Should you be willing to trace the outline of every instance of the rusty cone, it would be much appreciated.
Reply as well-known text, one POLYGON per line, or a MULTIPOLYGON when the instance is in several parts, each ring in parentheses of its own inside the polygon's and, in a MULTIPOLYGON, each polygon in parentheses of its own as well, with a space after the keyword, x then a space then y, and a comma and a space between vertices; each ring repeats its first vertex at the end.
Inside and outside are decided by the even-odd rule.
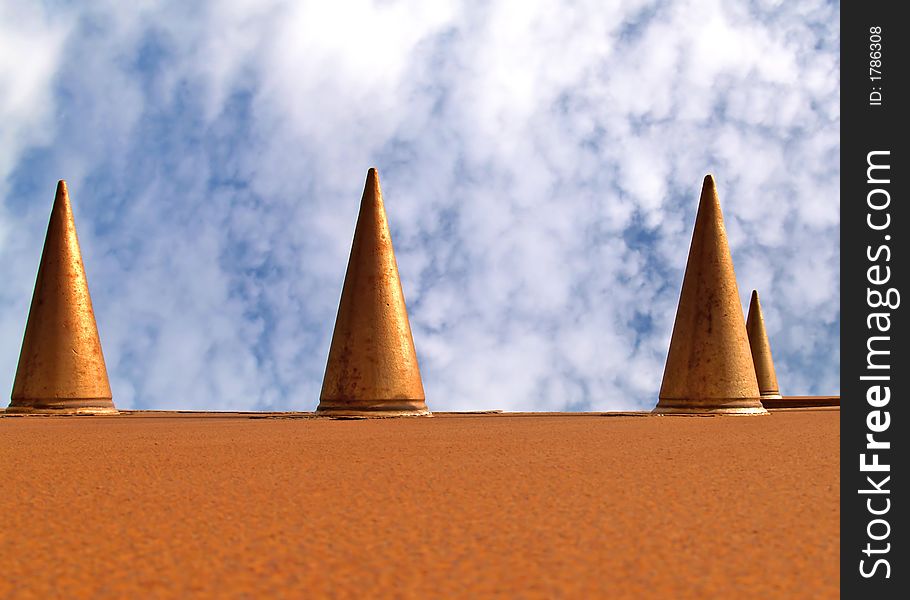
POLYGON ((762 399, 780 399, 781 397, 774 367, 772 354, 765 327, 758 292, 753 289, 746 325, 747 332, 760 393, 762 399))
POLYGON ((71 207, 65 182, 61 180, 58 184, 25 332, 8 413, 55 414, 116 414, 90 297, 71 207))
POLYGON ((332 416, 377 417, 430 415, 427 407, 398 270, 376 169, 371 168, 368 172, 330 349, 317 413, 332 416))
POLYGON ((704 181, 677 312, 657 407, 654 413, 690 413, 767 414, 762 405, 740 303, 733 265, 713 176, 707 175, 704 181))

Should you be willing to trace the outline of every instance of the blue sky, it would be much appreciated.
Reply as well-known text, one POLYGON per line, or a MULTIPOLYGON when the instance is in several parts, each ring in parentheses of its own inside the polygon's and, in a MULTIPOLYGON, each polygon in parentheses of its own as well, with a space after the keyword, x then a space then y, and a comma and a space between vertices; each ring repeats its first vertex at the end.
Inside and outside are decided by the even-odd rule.
POLYGON ((378 166, 430 409, 599 410, 651 408, 657 398, 702 177, 715 173, 745 310, 752 288, 759 290, 783 394, 837 393, 839 386, 839 5, 828 2, 721 1, 603 2, 275 2, 0 2, 0 381, 11 388, 56 180, 67 179, 115 401, 120 408, 311 409, 316 406, 364 178, 368 167, 378 166))

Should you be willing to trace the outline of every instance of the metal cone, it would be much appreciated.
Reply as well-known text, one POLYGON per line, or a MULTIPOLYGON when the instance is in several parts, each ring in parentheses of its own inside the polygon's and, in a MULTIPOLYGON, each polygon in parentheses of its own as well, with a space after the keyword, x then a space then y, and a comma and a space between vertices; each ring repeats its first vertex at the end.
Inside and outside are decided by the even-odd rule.
POLYGON ((368 172, 330 349, 317 413, 333 416, 377 417, 430 415, 427 407, 398 270, 376 169, 372 168, 368 172))
POLYGON ((695 413, 766 414, 761 402, 725 229, 713 176, 707 175, 704 182, 658 403, 654 413, 695 413))
POLYGON ((8 413, 51 414, 116 414, 88 287, 66 184, 62 179, 58 184, 25 332, 8 413))
POLYGON ((760 394, 762 399, 780 399, 781 397, 775 371, 772 354, 764 323, 758 292, 753 289, 746 325, 747 331, 760 394))

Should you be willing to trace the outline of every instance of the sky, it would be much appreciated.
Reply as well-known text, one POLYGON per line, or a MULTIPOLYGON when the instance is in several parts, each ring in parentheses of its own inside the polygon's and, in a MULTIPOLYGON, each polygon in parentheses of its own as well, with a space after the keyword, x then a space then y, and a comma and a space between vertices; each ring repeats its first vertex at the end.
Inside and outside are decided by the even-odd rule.
POLYGON ((636 410, 656 405, 703 176, 716 176, 744 312, 752 289, 759 290, 781 390, 784 395, 839 393, 839 4, 819 1, 705 0, 418 2, 227 0, 220 2, 27 2, 0 0, 0 389, 11 390, 56 182, 67 180, 115 404, 120 408, 239 410, 313 410, 318 398, 366 171, 378 167, 429 409, 434 410, 636 410))

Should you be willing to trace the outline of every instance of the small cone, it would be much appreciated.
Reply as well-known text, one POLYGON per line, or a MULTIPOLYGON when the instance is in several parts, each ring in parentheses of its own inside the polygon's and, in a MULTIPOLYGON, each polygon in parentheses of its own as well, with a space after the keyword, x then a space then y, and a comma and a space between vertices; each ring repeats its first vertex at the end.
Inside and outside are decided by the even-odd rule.
POLYGON ((25 332, 8 413, 51 414, 117 414, 112 398, 67 190, 65 182, 61 180, 58 184, 25 332))
POLYGON ((753 289, 746 325, 749 341, 760 393, 762 399, 780 399, 781 397, 774 367, 772 354, 765 327, 758 292, 753 289))
POLYGON ((734 271, 713 176, 707 175, 704 181, 677 312, 656 413, 689 413, 767 414, 762 406, 741 308, 734 271))
POLYGON ((398 270, 380 188, 378 172, 372 167, 368 173, 340 302, 317 413, 333 416, 406 416, 429 415, 427 407, 398 270))

